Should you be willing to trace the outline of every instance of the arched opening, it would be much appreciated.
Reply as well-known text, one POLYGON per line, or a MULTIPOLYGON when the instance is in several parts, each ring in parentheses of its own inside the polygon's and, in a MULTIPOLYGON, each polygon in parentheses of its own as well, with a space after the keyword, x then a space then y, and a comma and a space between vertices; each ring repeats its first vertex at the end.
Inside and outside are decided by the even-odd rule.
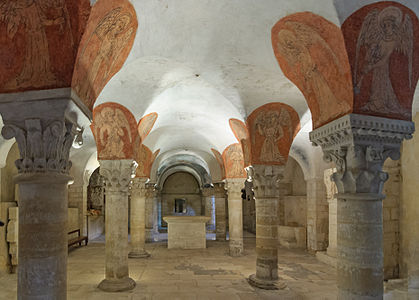
POLYGON ((176 215, 195 216, 203 215, 205 208, 202 198, 199 185, 194 176, 186 172, 176 172, 168 177, 163 184, 158 211, 159 215, 158 216, 159 232, 167 232, 167 224, 163 219, 163 217, 176 215))

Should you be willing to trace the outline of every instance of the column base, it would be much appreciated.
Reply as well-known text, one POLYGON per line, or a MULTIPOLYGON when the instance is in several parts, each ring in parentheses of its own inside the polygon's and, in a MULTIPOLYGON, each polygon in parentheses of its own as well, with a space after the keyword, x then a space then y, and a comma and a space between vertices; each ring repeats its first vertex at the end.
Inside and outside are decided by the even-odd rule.
POLYGON ((143 250, 144 251, 135 252, 131 252, 128 254, 128 258, 146 258, 150 257, 150 255, 147 251, 143 250))
POLYGON ((271 280, 273 281, 267 280, 262 280, 257 278, 255 274, 251 274, 248 279, 248 283, 252 286, 262 289, 269 290, 273 290, 284 289, 287 287, 286 283, 278 280, 271 280))
POLYGON ((237 247, 230 247, 229 251, 229 255, 233 257, 238 257, 243 256, 243 248, 237 247))
POLYGON ((127 278, 117 279, 106 279, 102 280, 98 286, 99 289, 106 292, 118 292, 130 290, 134 289, 136 285, 136 282, 132 279, 129 277, 125 277, 127 278))

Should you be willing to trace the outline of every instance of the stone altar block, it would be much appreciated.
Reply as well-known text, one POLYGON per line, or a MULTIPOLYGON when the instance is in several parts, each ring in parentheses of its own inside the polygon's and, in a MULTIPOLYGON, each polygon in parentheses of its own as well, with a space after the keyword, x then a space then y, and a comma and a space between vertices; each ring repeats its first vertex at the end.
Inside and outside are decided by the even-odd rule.
POLYGON ((202 216, 167 216, 162 219, 168 223, 168 249, 197 249, 206 248, 206 227, 205 223, 210 221, 210 217, 202 216))

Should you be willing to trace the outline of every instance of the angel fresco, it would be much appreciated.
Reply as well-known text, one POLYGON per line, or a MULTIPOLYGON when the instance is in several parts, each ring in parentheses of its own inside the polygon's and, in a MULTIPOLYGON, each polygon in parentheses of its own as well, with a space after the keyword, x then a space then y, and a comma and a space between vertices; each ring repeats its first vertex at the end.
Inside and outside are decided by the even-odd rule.
POLYGON ((272 162, 274 161, 284 163, 285 159, 279 151, 278 141, 284 137, 284 133, 283 126, 288 127, 289 133, 291 137, 293 136, 292 127, 292 122, 290 114, 286 109, 282 109, 281 112, 277 111, 270 111, 262 112, 258 115, 254 124, 256 128, 260 135, 265 137, 261 150, 259 159, 263 162, 272 162))
POLYGON ((64 0, 0 0, 0 22, 6 24, 7 31, 7 35, 10 39, 14 38, 20 26, 24 27, 25 35, 25 51, 23 68, 17 77, 10 82, 6 83, 6 87, 12 89, 16 88, 37 87, 57 83, 58 80, 53 73, 51 67, 48 41, 45 30, 46 26, 60 25, 59 35, 63 35, 66 29, 71 31, 69 14, 64 0), (53 17, 46 11, 54 11, 53 17))
POLYGON ((388 6, 382 10, 374 9, 366 16, 357 40, 354 75, 355 93, 359 95, 364 77, 372 71, 372 80, 368 102, 360 110, 387 113, 398 113, 404 116, 410 117, 410 112, 401 106, 399 101, 394 91, 390 77, 390 57, 394 51, 402 52, 408 59, 409 89, 412 85, 413 36, 413 27, 411 19, 408 14, 403 15, 402 11, 398 8, 393 6, 388 6), (366 47, 365 63, 358 75, 358 70, 361 47, 366 47))
POLYGON ((126 135, 128 135, 129 142, 132 142, 132 139, 130 125, 123 111, 117 108, 105 107, 95 116, 94 123, 96 130, 96 137, 103 148, 100 154, 101 157, 112 158, 125 158, 124 147, 124 140, 126 140, 126 135), (105 132, 107 134, 107 138, 105 141, 105 132))
POLYGON ((303 78, 299 83, 303 92, 311 96, 315 102, 324 103, 321 107, 322 111, 318 123, 324 123, 332 115, 336 112, 346 111, 350 108, 348 103, 344 101, 339 101, 322 73, 319 69, 318 65, 310 53, 310 48, 314 45, 320 45, 323 50, 333 59, 330 62, 338 71, 340 75, 344 75, 344 71, 336 55, 327 42, 311 27, 300 22, 292 21, 286 21, 283 28, 278 33, 278 49, 289 65, 290 72, 292 72, 295 78, 303 78))
POLYGON ((80 79, 76 85, 75 88, 79 96, 90 101, 95 96, 91 94, 96 90, 103 88, 111 76, 119 57, 131 38, 135 31, 132 25, 133 16, 129 13, 122 11, 122 8, 116 8, 107 14, 99 23, 93 32, 89 37, 79 57, 78 64, 83 60, 89 59, 84 55, 88 47, 93 47, 93 37, 96 36, 99 40, 98 52, 94 54, 94 59, 92 63, 88 62, 89 67, 85 74, 85 78, 80 79), (94 86, 100 87, 94 90, 94 86))

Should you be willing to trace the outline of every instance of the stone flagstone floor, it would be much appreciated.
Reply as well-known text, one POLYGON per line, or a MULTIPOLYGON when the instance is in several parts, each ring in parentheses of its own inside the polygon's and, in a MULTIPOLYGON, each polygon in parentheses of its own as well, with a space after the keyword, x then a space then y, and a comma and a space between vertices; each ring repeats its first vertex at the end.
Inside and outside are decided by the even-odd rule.
MULTIPOLYGON (((105 247, 103 238, 90 242, 87 247, 75 247, 70 250, 68 262, 68 299, 75 300, 91 299, 96 300, 149 299, 180 300, 197 299, 201 300, 210 299, 242 300, 263 299, 317 299, 321 300, 336 299, 337 294, 336 281, 336 272, 334 268, 319 261, 313 256, 303 251, 279 249, 279 276, 287 285, 287 289, 274 291, 266 291, 254 288, 248 285, 246 279, 250 274, 254 273, 256 257, 254 236, 246 233, 245 240, 245 256, 238 258, 233 258, 227 255, 228 242, 207 241, 207 249, 199 250, 168 250, 166 242, 147 244, 146 249, 152 256, 147 259, 129 259, 131 277, 138 283, 134 290, 120 293, 106 293, 97 289, 97 285, 104 277, 104 271, 105 247)), ((16 299, 16 274, 0 274, 0 299, 16 299)), ((397 280, 386 284, 386 292, 384 299, 406 300, 419 299, 410 297, 405 292, 405 281, 397 280)))
MULTIPOLYGON (((130 276, 137 281, 137 285, 134 290, 120 293, 106 293, 97 289, 97 285, 104 277, 105 246, 103 240, 93 241, 88 246, 71 249, 69 253, 68 266, 68 299, 97 299, 103 300, 110 299, 114 300, 123 299, 163 299, 167 300, 182 299, 240 299, 245 300, 260 299, 336 299, 337 290, 335 281, 336 273, 334 269, 320 262, 313 256, 303 251, 291 251, 283 249, 279 249, 279 271, 281 279, 289 285, 285 290, 267 291, 256 289, 248 285, 246 278, 255 271, 255 264, 256 258, 254 237, 246 237, 245 242, 245 256, 238 258, 233 258, 227 255, 228 242, 207 241, 207 249, 197 250, 168 250, 166 242, 147 244, 146 249, 151 254, 151 258, 145 259, 129 259, 130 276)), ((0 299, 16 299, 16 274, 0 274, 0 299)))

